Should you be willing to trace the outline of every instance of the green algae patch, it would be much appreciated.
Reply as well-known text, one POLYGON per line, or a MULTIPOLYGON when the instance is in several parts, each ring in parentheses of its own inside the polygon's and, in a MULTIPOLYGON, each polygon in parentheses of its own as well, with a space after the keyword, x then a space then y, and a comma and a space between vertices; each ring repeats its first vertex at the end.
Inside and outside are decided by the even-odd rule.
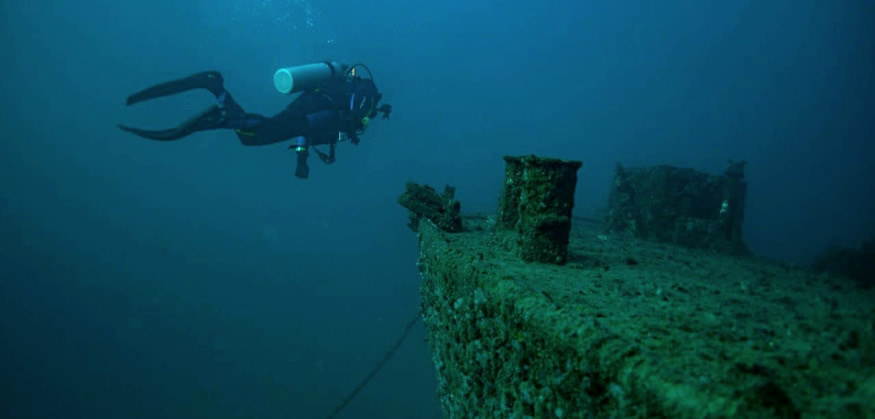
POLYGON ((422 311, 438 380, 438 392, 445 417, 679 417, 875 417, 875 325, 875 291, 840 278, 756 259, 602 234, 602 225, 575 218, 570 237, 567 265, 524 263, 516 252, 516 233, 494 228, 491 217, 466 217, 464 232, 447 234, 425 219, 419 225, 422 311))

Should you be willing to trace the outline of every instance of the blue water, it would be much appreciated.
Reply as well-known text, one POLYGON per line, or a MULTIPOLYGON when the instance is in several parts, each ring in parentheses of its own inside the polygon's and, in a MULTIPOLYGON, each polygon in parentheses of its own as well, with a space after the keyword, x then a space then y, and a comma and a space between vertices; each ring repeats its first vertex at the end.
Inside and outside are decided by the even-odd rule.
MULTIPOLYGON (((394 201, 408 181, 455 185, 465 211, 494 211, 507 154, 536 154, 582 160, 575 212, 588 216, 604 208, 614 165, 670 164, 720 173, 729 159, 746 159, 749 193, 744 235, 758 255, 805 264, 829 245, 855 246, 875 234, 875 122, 875 38, 871 24, 875 11, 872 1, 795 0, 710 2, 590 1, 545 2, 448 0, 442 2, 286 0, 172 1, 48 0, 0 2, 0 128, 0 334, 0 416, 22 418, 323 417, 374 365, 418 308, 417 238, 406 227, 406 211, 394 201), (124 97, 148 85, 208 69, 221 70, 231 93, 249 111, 273 115, 290 101, 271 86, 275 68, 327 59, 366 62, 395 112, 389 121, 375 121, 358 146, 342 145, 333 167, 313 161, 309 180, 293 178, 294 157, 285 144, 247 149, 228 131, 200 133, 174 143, 156 143, 120 132, 116 123, 153 128, 170 127, 213 102, 208 93, 192 93, 125 108, 124 97)), ((420 325, 387 366, 344 411, 343 417, 441 418, 424 331, 420 325)))

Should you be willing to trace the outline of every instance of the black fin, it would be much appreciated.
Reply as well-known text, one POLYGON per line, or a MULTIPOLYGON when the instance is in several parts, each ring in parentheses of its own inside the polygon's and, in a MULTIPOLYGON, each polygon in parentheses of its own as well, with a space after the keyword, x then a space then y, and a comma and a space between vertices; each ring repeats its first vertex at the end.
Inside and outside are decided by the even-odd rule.
POLYGON ((119 128, 127 132, 149 139, 160 141, 172 141, 183 137, 177 128, 162 130, 147 130, 130 127, 119 124, 119 128))
POLYGON ((127 105, 132 105, 139 102, 180 93, 191 90, 200 88, 204 88, 210 91, 218 97, 224 91, 222 75, 217 71, 205 71, 183 78, 162 83, 145 89, 131 95, 127 99, 127 105))
POLYGON ((225 127, 226 119, 221 108, 216 105, 212 105, 207 109, 184 122, 175 128, 160 130, 147 130, 120 125, 119 128, 127 132, 149 139, 160 141, 170 141, 179 139, 195 132, 223 128, 225 127))

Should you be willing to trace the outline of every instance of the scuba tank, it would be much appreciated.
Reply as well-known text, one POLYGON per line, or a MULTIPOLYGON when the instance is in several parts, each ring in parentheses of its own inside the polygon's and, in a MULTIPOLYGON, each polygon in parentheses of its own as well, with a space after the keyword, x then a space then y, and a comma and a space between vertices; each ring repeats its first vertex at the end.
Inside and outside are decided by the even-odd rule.
MULTIPOLYGON (((278 69, 274 75, 274 86, 280 93, 291 94, 304 91, 315 92, 329 99, 343 126, 341 133, 346 133, 352 136, 363 133, 370 121, 378 112, 382 112, 385 120, 391 111, 391 105, 384 105, 378 108, 378 104, 382 97, 377 88, 370 70, 365 64, 357 63, 352 66, 334 61, 322 62, 278 69), (367 74, 368 78, 359 77, 359 69, 363 69, 367 74)), ((307 115, 310 126, 339 125, 334 121, 328 122, 332 112, 315 112, 307 115)), ((358 142, 355 137, 352 142, 358 142)))
POLYGON ((274 84, 276 89, 281 93, 286 94, 290 94, 306 90, 315 89, 325 82, 332 78, 339 78, 344 77, 349 67, 348 65, 332 61, 323 62, 283 68, 278 69, 274 75, 274 84))

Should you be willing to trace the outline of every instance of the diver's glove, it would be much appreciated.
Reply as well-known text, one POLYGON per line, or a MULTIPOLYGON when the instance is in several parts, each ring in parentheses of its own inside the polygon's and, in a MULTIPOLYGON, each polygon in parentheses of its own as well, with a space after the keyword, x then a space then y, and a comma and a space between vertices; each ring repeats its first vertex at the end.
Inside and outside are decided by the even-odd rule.
POLYGON ((382 119, 389 119, 389 117, 392 111, 392 106, 388 104, 383 104, 379 109, 378 107, 377 111, 382 113, 382 119))

